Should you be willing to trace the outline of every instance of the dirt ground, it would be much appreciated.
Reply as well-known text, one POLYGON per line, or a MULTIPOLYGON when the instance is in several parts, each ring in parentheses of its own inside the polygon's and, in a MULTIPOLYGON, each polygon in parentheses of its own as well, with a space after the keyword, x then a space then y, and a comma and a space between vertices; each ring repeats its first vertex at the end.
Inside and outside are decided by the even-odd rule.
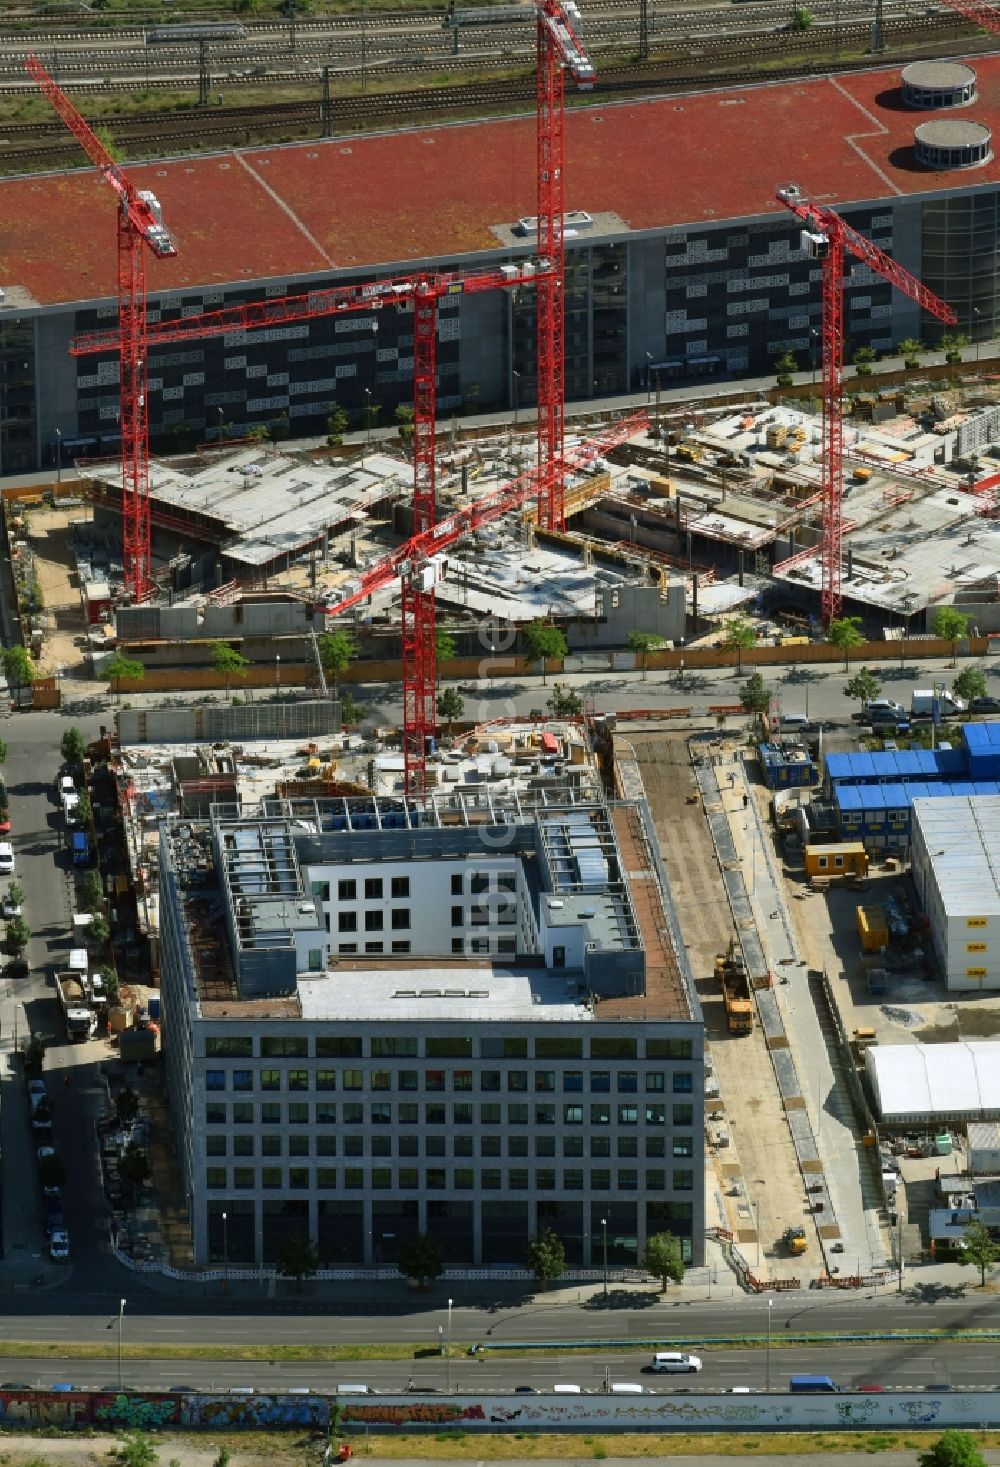
MULTIPOLYGON (((696 787, 684 732, 629 734, 638 760, 705 1019, 706 1033, 722 1097, 706 1106, 710 1113, 723 1110, 731 1137, 730 1146, 709 1153, 707 1223, 731 1228, 751 1266, 756 1266, 756 1208, 758 1203, 761 1240, 777 1239, 790 1224, 802 1222, 805 1196, 764 1036, 759 1026, 750 1037, 729 1035, 722 995, 714 980, 714 959, 734 930, 706 817, 701 805, 687 805, 686 798, 696 787), (731 1191, 742 1178, 745 1200, 731 1191)), ((803 1264, 761 1243, 761 1270, 774 1277, 801 1275, 803 1264)))
MULTIPOLYGON (((262 1451, 260 1437, 256 1436, 252 1449, 243 1450, 236 1434, 223 1437, 212 1435, 193 1437, 159 1433, 152 1439, 162 1467, 215 1467, 223 1442, 230 1452, 229 1467, 303 1467, 307 1463, 320 1463, 323 1447, 317 1442, 304 1444, 302 1438, 293 1433, 285 1437, 269 1436, 266 1450, 262 1451)), ((96 1467, 112 1467, 116 1459, 113 1454, 122 1441, 120 1437, 79 1433, 75 1435, 24 1434, 2 1431, 0 1435, 0 1462, 6 1467, 96 1467)))
POLYGON ((84 505, 58 509, 40 504, 28 511, 28 540, 36 559, 36 571, 44 599, 46 635, 39 669, 42 675, 54 675, 61 668, 66 676, 78 679, 86 676, 83 650, 75 641, 85 635, 86 627, 71 549, 74 526, 89 521, 92 512, 84 505))

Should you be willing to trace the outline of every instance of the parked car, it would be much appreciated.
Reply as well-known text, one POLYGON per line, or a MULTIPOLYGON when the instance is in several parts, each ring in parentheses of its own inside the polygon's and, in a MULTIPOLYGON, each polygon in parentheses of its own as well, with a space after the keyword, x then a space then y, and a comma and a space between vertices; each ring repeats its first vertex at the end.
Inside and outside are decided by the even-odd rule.
POLYGON ((12 844, 6 840, 0 843, 0 874, 11 875, 14 873, 14 854, 12 844))
POLYGON ((66 1226, 62 1203, 60 1198, 44 1198, 44 1206, 45 1228, 47 1236, 51 1237, 58 1231, 65 1230, 66 1226))
POLYGON ((38 1077, 33 1077, 28 1082, 28 1093, 32 1106, 37 1105, 38 1100, 47 1096, 47 1089, 44 1080, 38 1077))
POLYGON ((979 713, 1000 713, 1000 697, 990 695, 972 699, 969 705, 969 711, 974 714, 979 713))
MULTIPOLYGON (((40 1167, 51 1160, 55 1159, 57 1154, 51 1145, 43 1145, 37 1149, 37 1159, 40 1167)), ((52 1182, 42 1185, 43 1196, 47 1198, 56 1198, 61 1197, 61 1185, 52 1182)))
POLYGON ((5 893, 0 904, 0 915, 5 921, 22 915, 22 909, 21 905, 12 900, 9 893, 5 893))
POLYGON ((59 1262, 69 1261, 70 1256, 70 1242, 68 1232, 64 1229, 54 1229, 51 1235, 49 1251, 51 1260, 59 1262))
POLYGON ((56 782, 56 798, 61 800, 64 796, 71 795, 76 795, 76 786, 72 776, 64 773, 58 776, 56 782))

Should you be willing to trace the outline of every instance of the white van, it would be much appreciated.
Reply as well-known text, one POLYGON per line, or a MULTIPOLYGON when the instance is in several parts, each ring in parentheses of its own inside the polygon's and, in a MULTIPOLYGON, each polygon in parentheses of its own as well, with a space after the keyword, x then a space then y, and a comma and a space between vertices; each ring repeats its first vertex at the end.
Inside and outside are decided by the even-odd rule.
POLYGON ((358 1383, 337 1384, 337 1394, 368 1394, 370 1390, 369 1385, 358 1383))
POLYGON ((810 729, 810 718, 805 713, 788 713, 781 716, 780 723, 780 729, 785 732, 800 732, 810 729))
POLYGON ((554 1394, 581 1394, 581 1386, 574 1384, 555 1384, 552 1388, 554 1394))
POLYGON ((621 1382, 611 1384, 611 1392, 614 1394, 640 1394, 644 1393, 644 1389, 641 1384, 621 1382))
POLYGON ((702 1361, 700 1357, 683 1352, 657 1352, 653 1357, 649 1369, 654 1372, 690 1373, 701 1371, 702 1367, 702 1361))

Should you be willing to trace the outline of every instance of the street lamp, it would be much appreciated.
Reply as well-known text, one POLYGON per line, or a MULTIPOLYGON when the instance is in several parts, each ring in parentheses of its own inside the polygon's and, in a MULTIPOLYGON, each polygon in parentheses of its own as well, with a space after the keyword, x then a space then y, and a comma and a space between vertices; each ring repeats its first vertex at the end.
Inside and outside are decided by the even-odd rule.
POLYGON ((646 371, 647 406, 649 405, 651 398, 652 357, 651 353, 647 351, 645 355, 647 364, 646 371))
POLYGON ((973 328, 975 344, 976 359, 977 365, 980 358, 980 346, 978 326, 978 321, 981 315, 979 308, 973 306, 972 310, 974 319, 973 322, 973 328))
POLYGON ((771 1323, 773 1302, 773 1298, 768 1297, 767 1302, 768 1309, 767 1318, 766 1359, 765 1390, 766 1394, 770 1392, 770 1356, 771 1334, 771 1323))
POLYGON ((515 369, 512 369, 513 397, 513 424, 516 431, 518 425, 519 415, 519 385, 521 373, 515 369))
POLYGON ((228 1220, 227 1211, 222 1211, 221 1216, 223 1227, 223 1284, 225 1288, 228 1284, 228 1220))
POLYGON ((218 428, 218 440, 221 445, 223 438, 223 430, 224 410, 222 406, 218 406, 217 409, 219 423, 218 428))
POLYGON ((810 349, 812 369, 812 382, 814 386, 816 382, 817 362, 817 354, 816 345, 820 336, 820 332, 815 328, 810 328, 810 349))
POLYGON ((275 679, 276 697, 280 695, 280 653, 275 653, 275 679))
POLYGON ((607 1219, 602 1217, 601 1222, 603 1242, 603 1286, 604 1296, 607 1297, 609 1292, 608 1283, 608 1253, 607 1230, 607 1219))
POLYGON ((447 1343, 446 1366, 446 1392, 450 1392, 451 1386, 451 1366, 452 1316, 453 1301, 450 1297, 447 1301, 448 1312, 447 1317, 447 1343))
POLYGON ((371 400, 372 394, 370 388, 366 387, 364 393, 366 400, 366 449, 370 450, 371 444, 371 400))
POLYGON ((122 1360, 123 1346, 123 1322, 124 1310, 127 1302, 125 1298, 121 1298, 120 1303, 118 1321, 117 1350, 117 1383, 119 1392, 123 1391, 123 1364, 122 1360))
POLYGON ((61 457, 62 435, 61 430, 56 427, 55 431, 57 446, 57 487, 61 485, 61 457))

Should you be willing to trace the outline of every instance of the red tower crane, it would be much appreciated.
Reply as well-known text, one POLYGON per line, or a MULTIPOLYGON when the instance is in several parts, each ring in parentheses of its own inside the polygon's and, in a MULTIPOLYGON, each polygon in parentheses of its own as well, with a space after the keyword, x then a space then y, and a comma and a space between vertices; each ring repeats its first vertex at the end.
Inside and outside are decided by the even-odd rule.
MULTIPOLYGON (((572 25, 581 18, 575 0, 536 0, 537 104, 536 138, 537 156, 537 233, 539 258, 552 263, 552 273, 539 283, 537 298, 537 453, 539 467, 559 464, 563 452, 565 388, 564 353, 565 250, 564 245, 564 70, 569 70, 582 90, 592 88, 596 73, 572 25)), ((545 474, 545 490, 539 500, 539 523, 548 530, 565 528, 563 479, 559 473, 545 474)))
POLYGON ((823 448, 822 471, 823 518, 821 549, 822 582, 821 611, 824 626, 840 614, 842 602, 843 498, 843 293, 846 250, 942 322, 955 325, 956 313, 903 267, 848 224, 829 207, 810 201, 794 184, 777 189, 775 197, 803 223, 802 246, 810 257, 822 261, 822 438, 823 448))
POLYGON ((151 586, 145 248, 160 259, 176 255, 176 247, 162 220, 159 202, 151 191, 137 190, 80 114, 34 56, 27 57, 25 67, 117 195, 117 287, 119 314, 120 396, 124 578, 126 589, 135 601, 144 598, 151 586))

